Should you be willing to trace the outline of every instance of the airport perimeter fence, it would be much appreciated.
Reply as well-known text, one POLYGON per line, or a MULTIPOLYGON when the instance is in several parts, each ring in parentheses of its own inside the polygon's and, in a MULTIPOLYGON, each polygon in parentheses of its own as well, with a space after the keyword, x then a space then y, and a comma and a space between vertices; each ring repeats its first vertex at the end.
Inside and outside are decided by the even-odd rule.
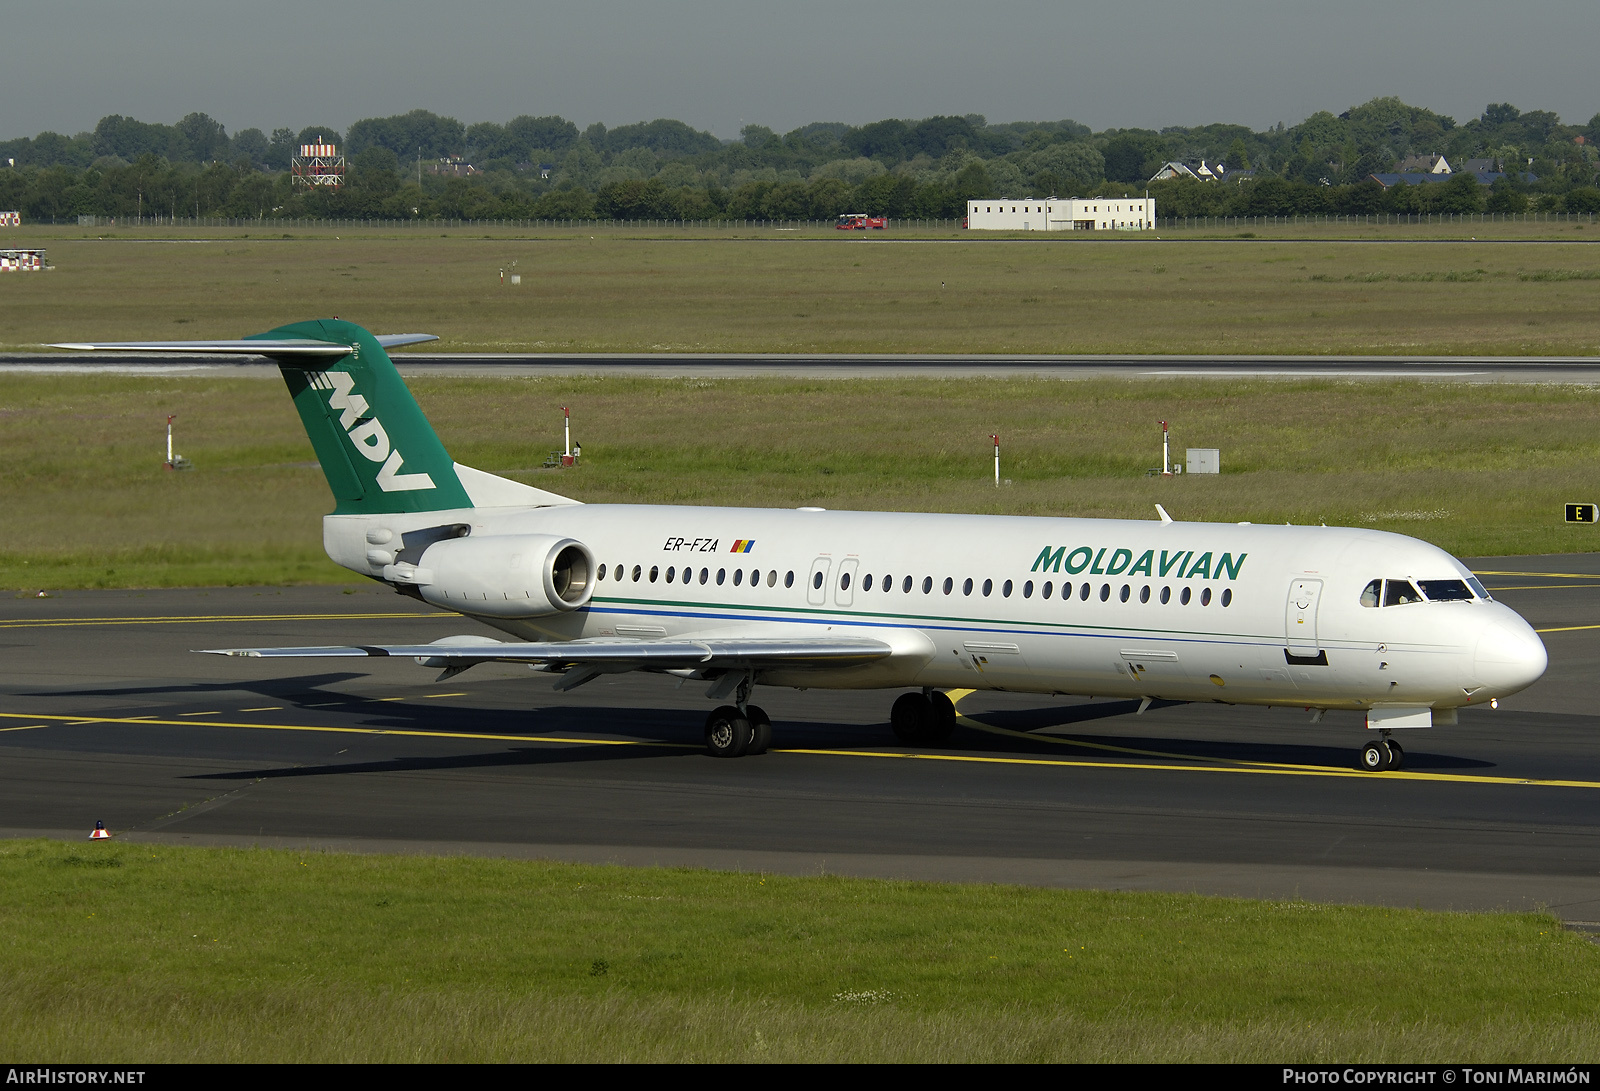
MULTIPOLYGON (((99 227, 166 226, 178 227, 339 228, 397 229, 466 228, 555 229, 635 229, 639 228, 701 230, 724 229, 765 229, 783 231, 837 229, 836 220, 761 220, 717 219, 695 220, 649 219, 605 220, 497 219, 354 219, 170 217, 151 216, 122 218, 84 215, 76 217, 77 226, 99 227)), ((912 229, 960 228, 963 222, 958 219, 894 219, 889 222, 891 228, 912 229)))
MULTIPOLYGON (((835 220, 666 219, 588 220, 518 219, 358 219, 173 217, 150 216, 127 218, 83 215, 75 218, 79 227, 187 227, 280 229, 284 228, 413 229, 464 228, 611 230, 628 229, 736 230, 802 231, 836 229, 835 220)), ((1154 230, 1187 228, 1204 229, 1306 225, 1357 226, 1516 223, 1597 223, 1597 213, 1534 212, 1526 213, 1412 213, 1258 215, 1157 217, 1154 230)), ((914 231, 964 228, 964 219, 890 219, 888 228, 914 231)), ((1123 234, 1127 229, 1105 229, 1123 234)))
POLYGON ((1528 213, 1443 213, 1305 214, 1285 216, 1156 217, 1157 228, 1201 228, 1312 225, 1419 225, 1505 223, 1556 223, 1567 222, 1593 224, 1597 218, 1595 213, 1532 212, 1528 213))

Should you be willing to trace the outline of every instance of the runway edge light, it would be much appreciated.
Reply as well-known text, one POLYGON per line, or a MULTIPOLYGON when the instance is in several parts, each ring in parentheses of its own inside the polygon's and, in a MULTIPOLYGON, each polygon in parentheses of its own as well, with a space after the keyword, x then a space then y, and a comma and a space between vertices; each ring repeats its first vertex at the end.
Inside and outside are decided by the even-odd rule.
POLYGON ((105 827, 103 821, 97 821, 94 829, 89 836, 91 840, 109 839, 111 835, 105 827))

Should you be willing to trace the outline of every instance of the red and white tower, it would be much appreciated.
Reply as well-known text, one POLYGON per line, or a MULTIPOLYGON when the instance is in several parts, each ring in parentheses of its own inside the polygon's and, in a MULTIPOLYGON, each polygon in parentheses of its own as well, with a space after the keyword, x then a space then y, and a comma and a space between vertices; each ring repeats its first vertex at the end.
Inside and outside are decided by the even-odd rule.
POLYGON ((320 136, 316 142, 300 145, 299 152, 291 161, 291 184, 338 187, 343 184, 346 170, 345 159, 335 144, 322 142, 320 136))

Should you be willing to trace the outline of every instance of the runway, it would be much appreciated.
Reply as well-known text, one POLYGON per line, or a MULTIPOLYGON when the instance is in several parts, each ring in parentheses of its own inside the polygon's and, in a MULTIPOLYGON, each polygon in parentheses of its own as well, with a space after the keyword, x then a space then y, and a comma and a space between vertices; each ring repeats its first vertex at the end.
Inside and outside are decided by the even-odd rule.
POLYGON ((886 720, 893 694, 757 690, 777 727, 773 753, 721 761, 700 750, 704 687, 659 677, 611 676, 564 695, 524 668, 486 664, 445 682, 407 660, 300 663, 194 655, 190 649, 233 646, 427 641, 478 627, 377 587, 70 592, 0 600, 0 835, 84 837, 99 819, 124 840, 480 853, 593 861, 1212 893, 1464 909, 1549 907, 1568 921, 1600 922, 1600 759, 1591 683, 1600 664, 1600 554, 1474 560, 1489 587, 1544 632, 1552 667, 1543 681, 1496 709, 1465 709, 1459 726, 1409 734, 1404 772, 1357 774, 1354 753, 1365 737, 1358 714, 1330 713, 1317 725, 1302 711, 1175 705, 1132 716, 1132 703, 978 693, 961 698, 962 725, 949 749, 911 752, 895 744, 886 720))
MULTIPOLYGON (((661 377, 922 378, 1025 377, 1061 379, 1142 378, 1412 379, 1425 381, 1600 384, 1600 357, 1412 357, 1328 356, 775 354, 562 354, 458 354, 405 352, 392 357, 404 376, 623 375, 661 377)), ((171 375, 224 373, 277 379, 277 368, 263 361, 181 355, 0 353, 0 374, 101 373, 171 375)))

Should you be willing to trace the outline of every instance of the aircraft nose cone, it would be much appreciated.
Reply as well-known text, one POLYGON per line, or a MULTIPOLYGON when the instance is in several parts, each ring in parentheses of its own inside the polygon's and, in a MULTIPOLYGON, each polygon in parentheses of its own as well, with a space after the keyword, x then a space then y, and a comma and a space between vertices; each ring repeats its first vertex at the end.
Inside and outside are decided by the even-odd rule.
POLYGON ((1537 633, 1520 617, 1502 618, 1492 620, 1481 634, 1474 652, 1474 679, 1476 684, 1486 688, 1494 696, 1504 696, 1524 689, 1542 676, 1548 664, 1547 652, 1537 633))

